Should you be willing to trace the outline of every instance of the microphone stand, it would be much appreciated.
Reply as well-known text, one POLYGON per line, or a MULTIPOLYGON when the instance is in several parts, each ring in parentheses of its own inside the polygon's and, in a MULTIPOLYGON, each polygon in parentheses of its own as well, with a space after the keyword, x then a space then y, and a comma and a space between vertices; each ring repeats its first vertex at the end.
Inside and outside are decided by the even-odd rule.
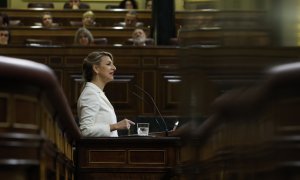
POLYGON ((154 100, 154 99, 149 93, 139 86, 137 85, 134 86, 141 91, 146 95, 148 96, 148 97, 151 101, 159 115, 159 116, 163 122, 165 130, 163 131, 165 131, 165 135, 168 136, 168 130, 167 125, 164 118, 163 117, 160 111, 159 110, 158 106, 157 105, 154 100))
MULTIPOLYGON (((130 92, 138 98, 143 102, 145 102, 149 105, 153 105, 148 101, 146 100, 142 97, 133 91, 130 90, 130 92)), ((156 117, 154 118, 160 129, 162 129, 161 125, 158 121, 156 117)), ((155 111, 155 117, 156 115, 156 109, 155 111)))

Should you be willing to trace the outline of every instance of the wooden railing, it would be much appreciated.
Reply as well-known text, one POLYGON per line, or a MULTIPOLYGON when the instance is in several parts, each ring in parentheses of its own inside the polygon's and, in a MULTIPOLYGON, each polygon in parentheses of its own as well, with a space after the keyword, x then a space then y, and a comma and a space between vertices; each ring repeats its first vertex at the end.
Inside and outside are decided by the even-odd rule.
POLYGON ((44 65, 25 60, 0 56, 0 77, 2 84, 0 91, 0 131, 1 145, 0 149, 1 155, 0 159, 1 169, 0 173, 2 178, 9 179, 14 179, 18 178, 42 180, 53 179, 74 179, 75 167, 73 156, 73 146, 76 141, 80 139, 81 135, 68 104, 67 100, 52 70, 44 65))
POLYGON ((186 87, 184 94, 194 93, 195 97, 181 101, 182 109, 189 105, 192 100, 194 105, 182 110, 192 121, 186 132, 189 136, 191 150, 190 156, 185 159, 186 165, 182 166, 183 177, 197 179, 272 179, 291 179, 299 177, 299 159, 298 153, 299 133, 299 77, 298 48, 283 48, 241 49, 235 53, 233 49, 207 49, 194 48, 184 51, 183 57, 187 57, 183 63, 183 86, 186 87), (196 76, 199 83, 194 83, 196 76))
MULTIPOLYGON (((291 172, 290 177, 299 177, 297 148, 299 129, 298 96, 299 86, 298 64, 279 68, 269 72, 267 79, 261 79, 265 74, 265 69, 275 65, 298 61, 299 53, 299 48, 186 48, 182 49, 173 47, 122 47, 106 46, 102 48, 113 53, 117 67, 116 80, 107 86, 106 91, 118 114, 131 117, 141 114, 154 114, 153 106, 134 98, 129 95, 129 88, 136 83, 147 90, 155 99, 163 115, 174 115, 182 111, 182 115, 196 122, 188 132, 192 132, 194 141, 190 141, 187 149, 181 150, 177 158, 187 164, 175 163, 170 159, 171 166, 176 166, 181 177, 204 177, 208 179, 223 178, 249 177, 266 179, 286 177, 286 172, 291 172), (222 93, 240 86, 246 87, 216 99, 222 93)), ((47 72, 42 76, 35 69, 50 71, 44 66, 36 66, 34 62, 22 63, 16 63, 12 58, 5 58, 1 63, 1 81, 6 85, 1 87, 0 110, 1 131, 4 144, 7 148, 0 148, 3 153, 2 161, 5 167, 15 160, 20 164, 26 164, 39 172, 38 177, 55 176, 70 180, 74 173, 72 162, 63 160, 72 158, 71 144, 80 137, 70 111, 64 112, 62 106, 68 106, 67 100, 61 99, 57 102, 55 97, 61 95, 59 85, 55 86, 49 82, 47 72), (31 152, 37 152, 36 147, 46 151, 41 154, 31 152), (12 64, 19 68, 8 68, 12 64), (27 145, 19 152, 23 144, 27 145), (52 153, 60 154, 54 157, 52 153), (28 69, 32 73, 25 73, 28 69), (60 121, 60 117, 65 120, 60 121), (45 158, 40 161, 40 157, 45 158), (2 76, 7 74, 11 76, 2 76), (47 119, 42 121, 38 119, 47 119)), ((48 65, 53 69, 66 94, 74 114, 76 107, 76 100, 80 92, 81 66, 82 60, 88 53, 99 49, 95 47, 50 47, 46 48, 20 47, 2 47, 0 51, 3 55, 28 59, 48 65)), ((103 161, 110 160, 111 163, 120 159, 101 159, 95 151, 102 144, 116 145, 109 143, 109 137, 98 144, 92 139, 85 141, 78 141, 82 146, 78 146, 82 153, 79 159, 83 164, 79 167, 82 177, 91 177, 90 170, 96 165, 100 176, 104 174, 107 169, 110 173, 117 169, 103 167, 103 161), (92 163, 85 158, 87 154, 94 158, 92 163), (94 143, 95 147, 84 146, 89 142, 94 143), (97 161, 98 165, 93 164, 97 161)), ((150 142, 161 143, 165 138, 153 140, 128 140, 128 142, 150 142)), ((169 168, 161 167, 155 177, 161 177, 169 168)), ((124 150, 121 159, 129 158, 128 152, 124 150)), ((135 166, 122 170, 135 173, 135 166)), ((13 178, 15 169, 10 171, 6 178, 13 178)), ((170 139, 169 143, 175 145, 179 139, 170 139)), ((125 146, 126 138, 117 141, 125 146)), ((177 148, 169 150, 174 155, 174 150, 179 152, 177 148)), ((56 77, 51 75, 50 82, 56 77)), ((129 148, 143 148, 133 146, 129 148)), ((132 174, 125 175, 132 178, 132 174)))
MULTIPOLYGON (((74 38, 78 27, 61 27, 53 28, 31 27, 21 26, 19 27, 13 27, 9 28, 11 35, 11 44, 16 45, 25 45, 26 39, 40 39, 53 41, 52 42, 53 45, 74 45, 74 38)), ((102 38, 104 37, 108 39, 107 44, 119 44, 124 45, 127 40, 131 38, 134 28, 127 28, 105 27, 91 27, 89 29, 95 38, 102 38)), ((149 35, 149 29, 144 27, 144 31, 149 35)))

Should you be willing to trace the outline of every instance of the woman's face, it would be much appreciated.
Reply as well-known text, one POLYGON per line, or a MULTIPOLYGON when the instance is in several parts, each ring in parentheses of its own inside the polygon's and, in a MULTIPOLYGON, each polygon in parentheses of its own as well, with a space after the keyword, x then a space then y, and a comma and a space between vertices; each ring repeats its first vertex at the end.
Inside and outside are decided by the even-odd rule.
POLYGON ((114 80, 114 73, 116 70, 116 68, 114 64, 113 63, 112 59, 108 56, 103 56, 100 63, 99 64, 96 68, 98 77, 105 83, 107 83, 114 80))
POLYGON ((152 0, 148 1, 147 0, 146 9, 152 10, 152 1, 150 1, 152 0))
POLYGON ((86 26, 90 26, 94 25, 94 18, 91 16, 87 16, 83 18, 83 25, 86 26))
POLYGON ((125 4, 125 9, 133 9, 133 5, 131 1, 126 1, 125 4))
POLYGON ((9 36, 9 32, 5 30, 4 31, 0 31, 0 45, 7 45, 8 44, 9 36))
POLYGON ((69 2, 71 6, 75 5, 79 5, 80 1, 79 3, 79 0, 69 0, 69 2))
POLYGON ((72 8, 73 9, 79 9, 79 7, 80 1, 78 0, 69 0, 69 4, 72 8))
POLYGON ((79 44, 85 46, 89 45, 90 44, 89 39, 87 34, 83 33, 82 32, 79 36, 79 44))

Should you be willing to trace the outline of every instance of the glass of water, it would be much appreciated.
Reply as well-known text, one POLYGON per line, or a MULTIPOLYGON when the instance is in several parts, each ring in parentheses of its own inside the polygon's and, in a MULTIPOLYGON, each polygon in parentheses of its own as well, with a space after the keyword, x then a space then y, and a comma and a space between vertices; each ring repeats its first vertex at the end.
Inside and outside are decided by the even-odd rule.
POLYGON ((137 134, 140 136, 148 136, 149 134, 149 123, 137 123, 137 134))

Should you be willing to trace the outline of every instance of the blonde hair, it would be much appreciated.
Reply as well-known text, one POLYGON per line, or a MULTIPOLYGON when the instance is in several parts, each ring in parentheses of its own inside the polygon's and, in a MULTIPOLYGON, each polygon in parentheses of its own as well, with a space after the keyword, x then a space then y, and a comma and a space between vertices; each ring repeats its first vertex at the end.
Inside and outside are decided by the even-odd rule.
POLYGON ((82 67, 83 78, 84 82, 90 82, 92 79, 94 74, 93 73, 93 65, 101 63, 102 57, 106 56, 110 57, 113 62, 113 57, 111 53, 104 51, 95 51, 93 52, 92 52, 84 59, 82 67))
POLYGON ((83 18, 90 17, 94 18, 95 15, 94 14, 90 9, 89 11, 87 11, 83 14, 83 18))

